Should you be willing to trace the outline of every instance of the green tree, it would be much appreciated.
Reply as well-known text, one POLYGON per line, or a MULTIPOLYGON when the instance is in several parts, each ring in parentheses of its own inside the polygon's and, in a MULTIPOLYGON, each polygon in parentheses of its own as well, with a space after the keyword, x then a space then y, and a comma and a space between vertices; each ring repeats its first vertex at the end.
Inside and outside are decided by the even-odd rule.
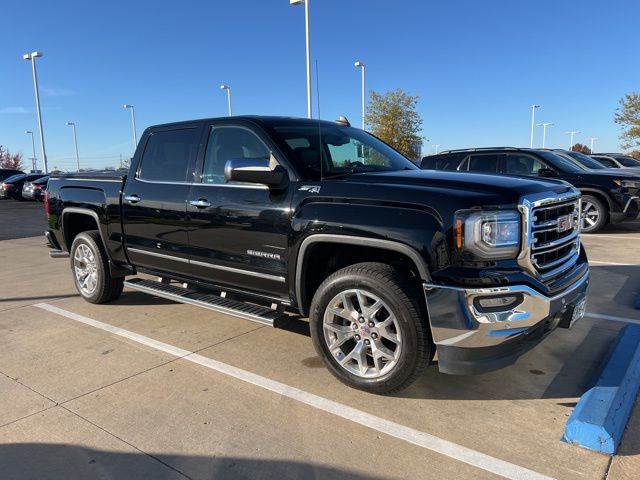
POLYGON ((21 170, 23 169, 22 157, 22 153, 12 154, 7 149, 0 145, 0 168, 16 169, 21 170))
POLYGON ((419 134, 423 122, 417 111, 417 104, 420 97, 410 95, 400 89, 380 94, 371 90, 367 112, 367 126, 372 133, 412 160, 418 159, 421 151, 422 138, 419 134))
POLYGON ((620 105, 616 111, 614 117, 614 122, 622 126, 622 132, 620 136, 622 148, 628 149, 640 147, 640 94, 635 92, 626 95, 619 101, 620 105))

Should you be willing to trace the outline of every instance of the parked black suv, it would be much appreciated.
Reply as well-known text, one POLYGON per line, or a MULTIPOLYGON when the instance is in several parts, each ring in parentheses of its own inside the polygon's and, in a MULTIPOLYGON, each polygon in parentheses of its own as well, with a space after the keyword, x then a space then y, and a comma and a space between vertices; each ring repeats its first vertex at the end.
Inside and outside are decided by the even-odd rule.
POLYGON ((640 161, 627 155, 612 153, 600 153, 591 155, 591 157, 603 165, 608 168, 614 168, 629 169, 636 173, 640 172, 640 161))
POLYGON ((640 212, 640 176, 623 171, 613 171, 609 169, 593 170, 579 166, 573 161, 549 150, 518 148, 496 147, 498 148, 485 148, 454 150, 423 158, 421 165, 423 169, 443 170, 514 175, 563 180, 570 183, 582 192, 582 232, 592 233, 601 229, 608 223, 636 220, 640 212))

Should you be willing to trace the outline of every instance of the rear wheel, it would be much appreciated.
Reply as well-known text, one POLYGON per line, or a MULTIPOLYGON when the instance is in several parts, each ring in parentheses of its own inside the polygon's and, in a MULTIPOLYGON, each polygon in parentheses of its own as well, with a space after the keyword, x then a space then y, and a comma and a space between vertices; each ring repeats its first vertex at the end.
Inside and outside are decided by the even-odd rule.
POLYGON ((589 195, 582 195, 582 232, 587 233, 594 233, 602 229, 607 224, 607 211, 605 206, 601 200, 596 197, 589 195))
POLYGON ((393 267, 378 263, 361 263, 344 268, 328 277, 318 289, 312 302, 310 320, 312 338, 317 351, 332 374, 348 386, 379 394, 396 392, 410 385, 428 364, 433 357, 434 349, 426 323, 426 317, 421 306, 418 289, 393 267))
POLYGON ((71 267, 76 288, 80 294, 86 301, 97 304, 109 302, 119 297, 123 289, 123 278, 113 278, 110 273, 107 256, 98 231, 86 231, 77 235, 74 240, 70 251, 71 267))

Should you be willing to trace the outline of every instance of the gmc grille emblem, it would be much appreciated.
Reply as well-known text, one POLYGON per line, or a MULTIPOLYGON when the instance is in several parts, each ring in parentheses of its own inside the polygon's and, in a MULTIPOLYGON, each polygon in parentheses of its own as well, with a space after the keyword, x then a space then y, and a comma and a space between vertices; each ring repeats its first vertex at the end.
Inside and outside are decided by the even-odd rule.
POLYGON ((559 217, 558 216, 557 225, 557 232, 560 233, 573 229, 575 224, 575 220, 573 214, 569 214, 559 217))

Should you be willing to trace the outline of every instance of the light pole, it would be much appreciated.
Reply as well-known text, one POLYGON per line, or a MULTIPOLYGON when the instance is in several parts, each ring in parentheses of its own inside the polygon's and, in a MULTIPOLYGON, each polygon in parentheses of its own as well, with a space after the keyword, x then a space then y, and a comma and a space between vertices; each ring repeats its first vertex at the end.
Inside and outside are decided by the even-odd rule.
POLYGON ((40 52, 36 51, 22 55, 24 60, 31 60, 32 66, 36 104, 41 145, 41 150, 44 168, 44 173, 48 174, 48 167, 45 146, 41 112, 40 103, 38 83, 37 78, 36 63, 35 59, 44 55, 40 52))
POLYGON ((356 61, 354 64, 356 68, 361 68, 361 76, 362 90, 361 94, 362 98, 362 129, 365 130, 365 117, 366 101, 365 78, 365 72, 366 68, 364 63, 360 61, 356 61))
POLYGON ((539 105, 535 104, 531 105, 532 112, 531 125, 530 144, 530 148, 533 148, 534 136, 535 115, 535 110, 541 106, 539 105))
POLYGON ((570 140, 569 151, 571 151, 573 147, 574 143, 574 138, 575 134, 580 133, 579 131, 570 131, 564 133, 570 135, 570 140))
POLYGON ((590 140, 590 153, 593 154, 594 154, 594 141, 598 139, 597 137, 591 137, 590 140))
POLYGON ((311 82, 311 69, 310 46, 309 10, 309 0, 290 0, 290 5, 300 5, 304 4, 305 10, 305 27, 306 49, 306 73, 307 83, 306 87, 307 93, 307 108, 308 118, 312 118, 311 82))
POLYGON ((436 156, 438 154, 438 150, 440 146, 440 144, 435 144, 434 147, 436 156))
POLYGON ((135 109, 133 105, 128 104, 124 104, 122 108, 129 109, 130 109, 131 113, 132 122, 133 136, 133 146, 134 154, 137 147, 137 135, 135 119, 135 109))
POLYGON ((35 172, 37 170, 37 166, 36 162, 37 162, 35 150, 35 145, 34 136, 32 131, 26 130, 25 133, 26 134, 30 135, 32 144, 32 149, 33 155, 31 159, 32 161, 32 168, 35 172))
POLYGON ((537 124, 537 126, 542 126, 543 128, 543 135, 542 148, 545 148, 546 144, 546 135, 547 127, 555 125, 552 123, 539 123, 541 124, 537 124))
POLYGON ((77 168, 78 173, 80 171, 80 167, 78 149, 77 143, 76 124, 73 122, 66 122, 66 126, 71 126, 73 130, 74 143, 75 149, 77 168))
POLYGON ((232 116, 232 107, 231 94, 231 90, 230 86, 224 84, 220 86, 221 91, 222 90, 226 90, 227 91, 228 109, 228 116, 232 116))

